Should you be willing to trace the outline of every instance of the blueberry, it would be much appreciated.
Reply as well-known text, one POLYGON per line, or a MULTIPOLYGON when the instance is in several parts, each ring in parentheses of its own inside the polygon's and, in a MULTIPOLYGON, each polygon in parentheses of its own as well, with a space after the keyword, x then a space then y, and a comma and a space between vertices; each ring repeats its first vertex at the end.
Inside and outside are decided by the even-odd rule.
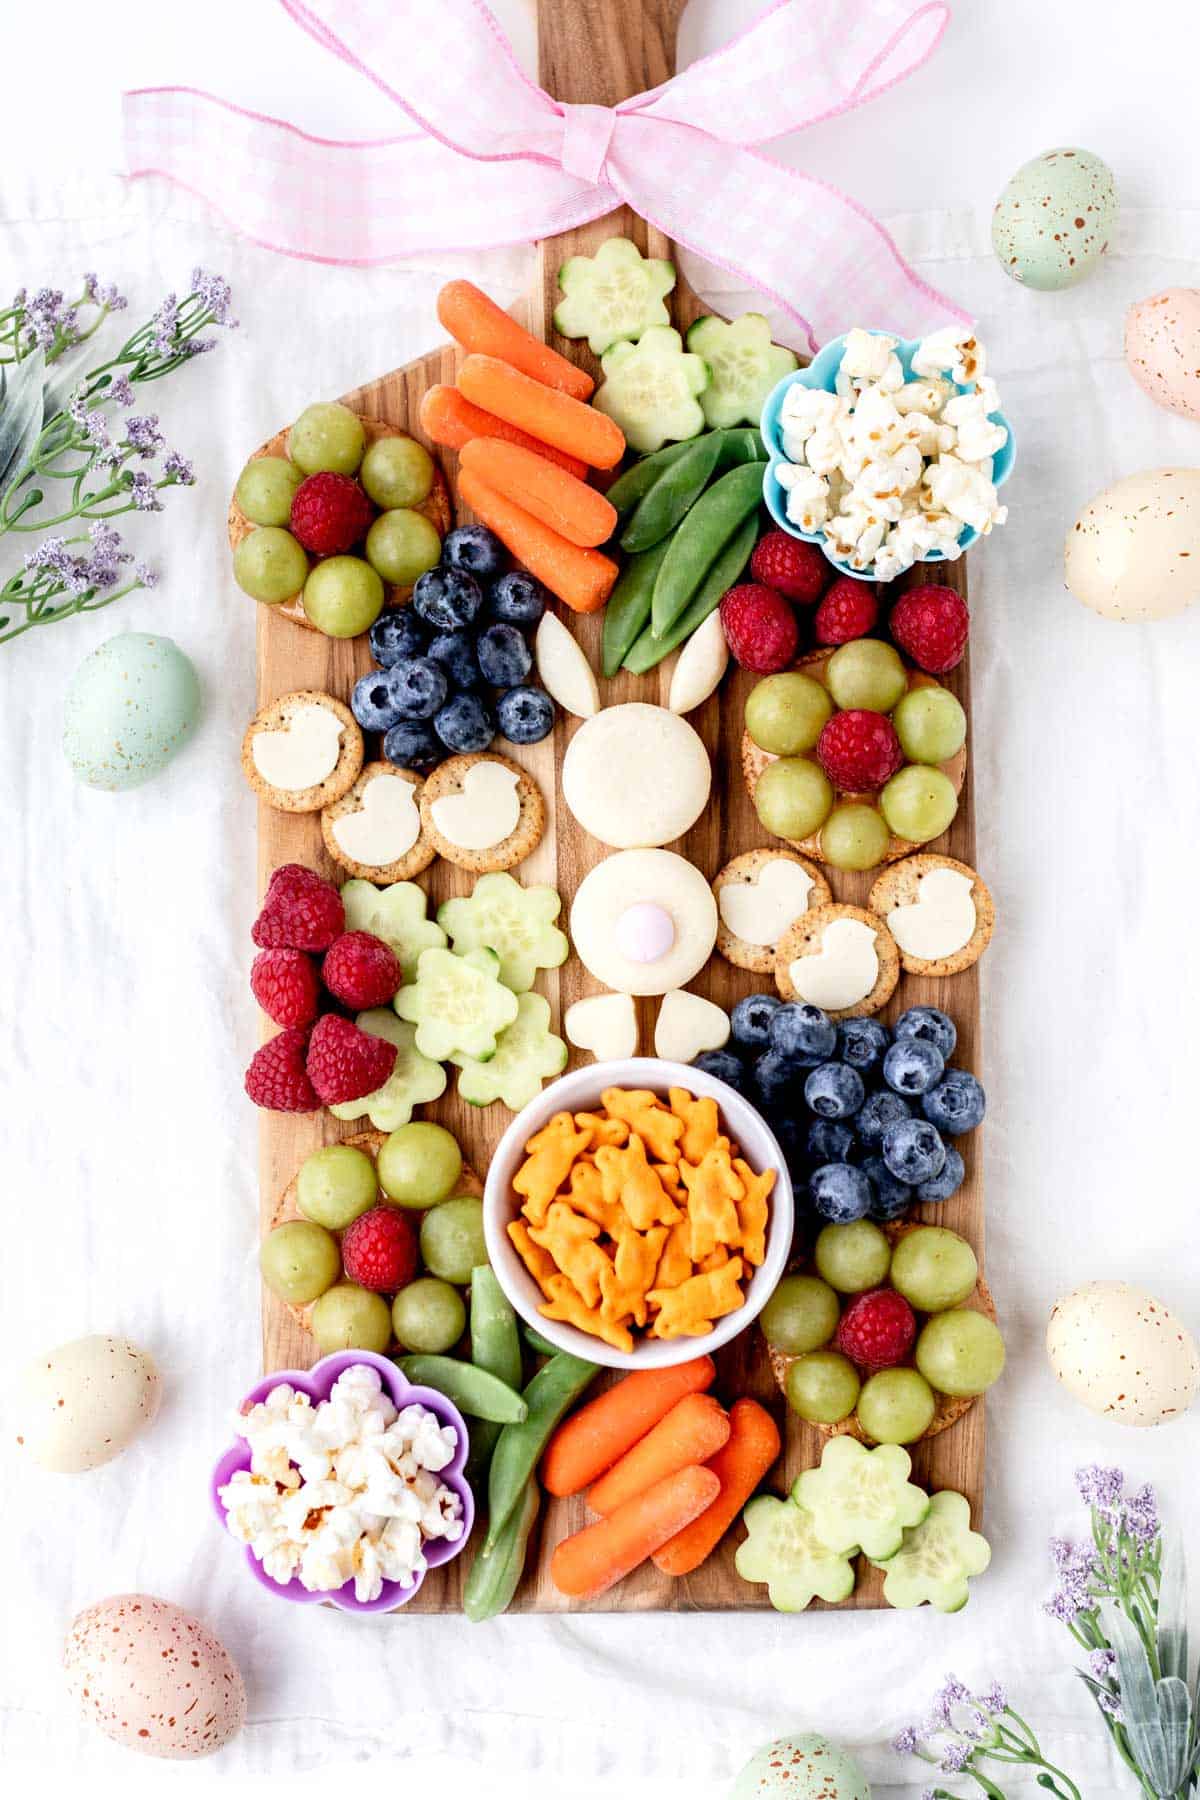
POLYGON ((939 1132, 926 1120, 909 1117, 896 1122, 885 1131, 882 1141, 882 1158, 890 1172, 900 1180, 914 1186, 929 1181, 942 1172, 946 1159, 946 1149, 939 1132))
POLYGON ((818 1163, 846 1162, 850 1160, 857 1141, 855 1133, 850 1126, 840 1120, 829 1118, 819 1118, 811 1122, 807 1133, 806 1148, 812 1159, 818 1163))
POLYGON ((815 1006, 789 1001, 781 1005, 771 1018, 768 1033, 770 1049, 795 1065, 813 1067, 833 1056, 836 1045, 836 1029, 825 1013, 815 1006))
POLYGON ((739 1058, 727 1051, 719 1050, 702 1052, 692 1060, 692 1066, 725 1083, 739 1093, 745 1093, 749 1085, 748 1073, 739 1058))
POLYGON ((355 719, 364 730, 386 732, 402 718, 402 711, 398 705, 390 679, 391 669, 379 669, 362 676, 356 683, 351 695, 351 710, 355 719))
POLYGON ((782 1004, 778 998, 769 994, 757 994, 748 996, 737 1002, 730 1013, 731 1035, 735 1043, 748 1049, 765 1050, 768 1046, 770 1021, 782 1004))
POLYGON ((821 1217, 832 1223, 849 1223, 865 1217, 871 1207, 872 1193, 870 1181, 862 1169, 843 1162, 836 1162, 819 1167, 813 1171, 809 1183, 809 1196, 812 1206, 821 1217))
POLYGON ((446 673, 441 664, 428 657, 419 657, 393 666, 387 673, 388 686, 400 718, 414 720, 430 719, 444 706, 448 692, 446 673))
POLYGON ((543 690, 531 685, 519 685, 511 688, 500 697, 496 709, 499 728, 503 736, 513 744, 532 744, 542 741, 553 729, 555 715, 553 702, 543 690))
POLYGON ((957 1040, 956 1027, 948 1015, 936 1008, 925 1006, 915 1006, 904 1012, 896 1022, 894 1028, 894 1035, 897 1040, 904 1038, 915 1038, 932 1043, 940 1052, 944 1061, 948 1061, 953 1053, 957 1040))
POLYGON ((814 1069, 805 1082, 804 1094, 806 1103, 811 1111, 826 1119, 842 1119, 854 1115, 864 1103, 865 1091, 861 1076, 852 1068, 838 1062, 825 1062, 814 1069))
POLYGON ((503 546, 491 531, 479 524, 453 529, 444 540, 441 559, 444 566, 453 570, 467 573, 483 582, 499 575, 504 566, 505 557, 503 546))
POLYGON ((864 1159, 861 1166, 869 1178, 873 1192, 870 1216, 879 1222, 886 1222, 907 1213, 914 1199, 914 1190, 911 1185, 897 1178, 888 1168, 881 1156, 873 1155, 864 1159))
POLYGON ((546 608, 545 590, 535 578, 522 570, 500 576, 491 586, 488 597, 488 612, 491 619, 528 628, 537 626, 546 608))
POLYGON ((837 1056, 844 1063, 863 1074, 876 1068, 890 1041, 890 1035, 886 1028, 875 1018, 856 1015, 839 1021, 836 1027, 837 1037, 837 1056))
POLYGON ((986 1098, 984 1090, 976 1078, 966 1070, 948 1069, 941 1081, 924 1095, 922 1105, 926 1118, 941 1131, 956 1135, 972 1131, 983 1121, 986 1109, 986 1098))
POLYGON ((471 693, 459 693, 451 699, 436 713, 433 722, 435 732, 446 748, 455 753, 468 754, 487 750, 495 734, 495 724, 490 710, 479 697, 471 693))
POLYGON ((940 1174, 920 1184, 916 1191, 916 1197, 924 1203, 936 1203, 951 1197, 961 1185, 965 1174, 963 1158, 954 1146, 946 1146, 946 1159, 940 1174))
POLYGON ((524 637, 515 626, 504 622, 490 625, 480 633, 475 645, 480 669, 485 679, 495 687, 507 689, 522 684, 532 668, 532 656, 524 637))
POLYGON ((782 1107, 799 1108, 802 1098, 801 1073, 795 1064, 774 1050, 770 1050, 755 1061, 753 1069, 754 1083, 763 1106, 769 1110, 782 1107))
POLYGON ((911 1110, 905 1100, 889 1090, 882 1090, 867 1097, 856 1118, 856 1129, 862 1144, 874 1149, 881 1144, 885 1132, 891 1125, 911 1116, 911 1110))
POLYGON ((440 568, 421 574, 414 586, 412 604, 419 617, 438 630, 455 630, 470 626, 476 618, 482 604, 482 591, 473 576, 462 571, 440 568))
POLYGON ((883 1060, 883 1077, 889 1088, 901 1095, 920 1096, 936 1084, 943 1074, 944 1060, 940 1051, 930 1040, 919 1037, 904 1037, 896 1040, 888 1049, 883 1060))
POLYGON ((439 632, 430 640, 426 654, 444 668, 451 687, 456 690, 468 690, 478 687, 482 680, 475 652, 474 638, 467 629, 439 632))
POLYGON ((370 628, 368 636, 371 653, 378 665, 384 669, 401 661, 425 654, 429 634, 427 626, 410 605, 385 610, 370 628))
POLYGON ((446 752, 428 723, 403 720, 390 728, 383 741, 383 752, 386 759, 393 764, 422 774, 430 771, 442 761, 446 752))

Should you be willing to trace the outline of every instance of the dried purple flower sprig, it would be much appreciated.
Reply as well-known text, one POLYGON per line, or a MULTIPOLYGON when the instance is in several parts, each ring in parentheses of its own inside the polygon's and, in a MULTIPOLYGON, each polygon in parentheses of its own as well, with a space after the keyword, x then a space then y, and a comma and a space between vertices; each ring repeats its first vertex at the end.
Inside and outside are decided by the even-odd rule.
MULTIPOLYGON (((927 1720, 903 1729, 894 1740, 893 1747, 899 1754, 916 1756, 946 1776, 969 1778, 989 1800, 1006 1800, 1005 1791, 982 1765, 1014 1765, 1038 1771, 1037 1784, 1058 1800, 1082 1800, 1081 1792, 1069 1776, 1047 1759, 1031 1726, 1010 1706, 1006 1692, 998 1683, 976 1694, 954 1675, 948 1676, 936 1695, 927 1720)), ((925 1789, 921 1800, 955 1800, 949 1789, 939 1785, 925 1789)))
POLYGON ((19 362, 41 349, 46 365, 52 365, 67 351, 88 340, 111 313, 121 310, 128 304, 114 284, 102 284, 92 271, 83 276, 81 292, 69 302, 60 289, 40 288, 32 294, 22 287, 14 296, 10 306, 0 310, 0 364, 19 362))

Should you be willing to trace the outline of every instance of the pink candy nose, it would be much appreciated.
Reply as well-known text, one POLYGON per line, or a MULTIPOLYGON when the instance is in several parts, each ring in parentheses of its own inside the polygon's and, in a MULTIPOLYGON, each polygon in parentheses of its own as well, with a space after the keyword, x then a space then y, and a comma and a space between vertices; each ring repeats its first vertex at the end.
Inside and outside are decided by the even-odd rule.
POLYGON ((654 962, 668 953, 674 944, 676 935, 673 921, 666 909, 656 903, 640 902, 626 909, 617 921, 615 935, 619 951, 629 961, 644 964, 654 962))

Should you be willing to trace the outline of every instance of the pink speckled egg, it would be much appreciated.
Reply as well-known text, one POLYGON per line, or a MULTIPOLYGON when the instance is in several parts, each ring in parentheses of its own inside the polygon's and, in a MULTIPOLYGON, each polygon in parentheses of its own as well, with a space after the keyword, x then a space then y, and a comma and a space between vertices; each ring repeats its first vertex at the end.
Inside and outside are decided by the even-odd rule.
POLYGON ((65 1663, 68 1685, 86 1718, 118 1744, 158 1758, 182 1760, 208 1755, 222 1748, 240 1731, 246 1716, 246 1693, 240 1672, 221 1642, 198 1620, 174 1604, 147 1595, 125 1594, 108 1598, 76 1615, 66 1638, 65 1663))
POLYGON ((1127 312, 1125 326, 1125 356, 1131 375, 1150 398, 1163 407, 1200 421, 1200 288, 1170 288, 1132 305, 1127 312))

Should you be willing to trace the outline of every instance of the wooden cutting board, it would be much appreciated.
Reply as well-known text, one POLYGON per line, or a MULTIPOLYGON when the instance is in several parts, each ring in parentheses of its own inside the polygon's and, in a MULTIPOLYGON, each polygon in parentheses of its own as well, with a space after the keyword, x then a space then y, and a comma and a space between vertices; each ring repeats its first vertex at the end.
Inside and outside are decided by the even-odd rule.
MULTIPOLYGON (((676 27, 685 0, 539 0, 539 82, 562 101, 615 104, 668 78, 673 71, 676 27)), ((545 1508, 514 1611, 763 1608, 766 1588, 746 1584, 733 1569, 737 1529, 694 1576, 673 1582, 648 1566, 584 1608, 570 1606, 549 1581, 549 1559, 555 1543, 588 1520, 582 1500, 552 1502, 545 1508)), ((705 707, 689 715, 711 755, 714 774, 712 801, 696 827, 674 846, 710 878, 735 854, 773 842, 758 824, 739 769, 743 706, 753 678, 734 671, 705 707)), ((371 666, 367 640, 334 641, 262 608, 257 621, 257 702, 260 706, 296 689, 321 689, 347 701, 355 679, 371 666)), ((502 748, 534 775, 548 801, 549 825, 538 850, 514 872, 524 883, 549 882, 563 895, 563 924, 579 881, 607 852, 583 833, 563 804, 558 772, 576 721, 560 713, 553 735, 537 746, 502 748)), ((539 246, 537 282, 517 313, 533 332, 598 374, 586 345, 558 338, 552 327, 558 265, 570 254, 591 254, 607 236, 629 234, 649 256, 672 256, 671 244, 624 208, 539 246)), ((785 1434, 786 1453, 770 1479, 780 1491, 820 1455, 821 1438, 788 1412, 772 1379, 762 1338, 752 1329, 720 1354, 718 1392, 725 1401, 751 1393, 771 1408, 785 1434)), ((260 1132, 261 1219, 265 1231, 281 1194, 305 1156, 320 1145, 355 1133, 324 1112, 314 1115, 262 1114, 260 1132)), ((427 386, 454 380, 459 353, 446 344, 342 397, 349 406, 421 437, 417 409, 427 386)), ((979 1401, 957 1425, 914 1452, 917 1480, 966 1493, 979 1525, 984 1471, 984 1405, 979 1401)), ((885 1019, 916 1003, 935 1003, 952 1013, 960 1031, 955 1063, 979 1071, 978 973, 973 971, 939 982, 904 975, 885 1019)), ((258 818, 259 893, 278 864, 296 860, 341 880, 324 849, 317 814, 287 815, 260 804, 258 818)), ((424 1112, 456 1132, 467 1160, 481 1171, 512 1115, 499 1103, 483 1111, 459 1102, 452 1091, 424 1112)), ((965 1233, 982 1257, 984 1215, 979 1132, 960 1141, 968 1172, 959 1194, 936 1210, 937 1221, 965 1233)), ((314 1343, 269 1292, 263 1291, 264 1370, 309 1366, 316 1358, 314 1343)), ((431 1576, 404 1613, 457 1611, 472 1551, 431 1576)), ((725 1007, 770 983, 734 968, 716 956, 691 986, 725 1007)), ((624 674, 602 685, 603 705, 638 700, 665 704, 673 658, 645 678, 624 674)), ((575 957, 537 981, 559 1023, 568 1004, 597 987, 575 957)), ((973 781, 969 764, 958 815, 947 838, 930 847, 975 864, 973 781)), ((454 894, 470 891, 471 879, 439 859, 421 880, 434 906, 454 894)), ((675 324, 683 331, 705 309, 681 276, 670 302, 675 324)), ((830 872, 836 898, 863 904, 872 877, 830 872)), ((850 1607, 880 1607, 882 1579, 865 1565, 850 1607)), ((598 669, 601 619, 566 618, 598 669)), ((643 1053, 651 1054, 656 1000, 639 1003, 643 1053)), ((937 567, 936 578, 966 592, 962 561, 937 567)), ((967 662, 946 679, 970 712, 967 662)), ((433 449, 453 486, 457 458, 433 449)), ((314 398, 299 389, 297 411, 314 398)))

